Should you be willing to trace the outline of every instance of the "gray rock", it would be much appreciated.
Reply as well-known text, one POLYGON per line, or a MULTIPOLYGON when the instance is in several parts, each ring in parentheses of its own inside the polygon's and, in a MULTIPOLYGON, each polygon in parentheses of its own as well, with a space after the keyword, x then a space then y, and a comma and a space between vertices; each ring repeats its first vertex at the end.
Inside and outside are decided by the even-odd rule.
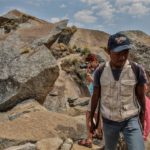
POLYGON ((72 144, 64 143, 61 148, 60 150, 71 150, 72 146, 72 144))
POLYGON ((30 143, 25 143, 27 144, 17 146, 13 146, 6 149, 3 150, 36 150, 36 146, 35 145, 30 143))
POLYGON ((65 108, 66 110, 66 104, 64 96, 64 90, 62 89, 57 89, 57 92, 55 92, 59 95, 58 96, 50 95, 52 94, 47 95, 46 99, 43 105, 45 107, 49 110, 55 112, 62 112, 65 108))
POLYGON ((61 149, 59 150, 71 150, 73 143, 72 139, 68 138, 68 140, 67 138, 61 147, 61 149))
POLYGON ((74 103, 75 106, 84 106, 88 105, 90 98, 91 97, 85 97, 81 98, 78 98, 74 103))
POLYGON ((58 31, 61 30, 65 29, 69 20, 67 19, 63 19, 65 20, 62 20, 56 23, 56 28, 58 31))
POLYGON ((58 91, 52 91, 48 94, 51 96, 58 96, 58 91))
POLYGON ((35 40, 32 46, 33 48, 37 46, 38 44, 39 46, 45 44, 46 47, 50 48, 52 45, 57 39, 60 35, 63 29, 65 29, 67 26, 68 20, 64 20, 62 21, 61 21, 55 24, 55 25, 51 31, 50 32, 48 36, 46 37, 41 38, 37 40, 35 40))
MULTIPOLYGON (((29 141, 23 141, 23 142, 19 140, 14 140, 10 139, 12 140, 8 139, 0 139, 0 150, 6 150, 6 148, 11 148, 9 150, 15 145, 21 145, 28 142, 29 141)), ((14 150, 14 149, 13 148, 13 150, 14 150)), ((15 148, 15 150, 16 150, 16 149, 15 148)))
POLYGON ((37 145, 37 150, 58 150, 61 145, 63 142, 63 140, 57 137, 54 138, 44 139, 40 141, 37 142, 36 147, 37 145))
MULTIPOLYGON (((43 111, 47 111, 47 109, 41 105, 36 101, 32 99, 30 99, 25 101, 24 101, 15 106, 14 108, 7 112, 7 115, 6 114, 6 113, 3 113, 3 118, 4 116, 4 115, 8 117, 9 120, 12 121, 23 116, 23 115, 27 115, 32 112, 43 111)), ((0 118, 2 121, 5 119, 0 118)), ((1 112, 0 115, 1 116, 2 116, 1 112)))
POLYGON ((67 99, 68 103, 73 103, 79 98, 75 97, 77 98, 70 98, 70 97, 67 99))
POLYGON ((84 118, 83 120, 79 120, 79 117, 77 121, 78 123, 76 125, 76 129, 70 126, 58 125, 57 126, 55 129, 56 130, 59 132, 59 136, 63 139, 63 138, 68 137, 74 140, 75 141, 81 139, 83 137, 85 137, 86 133, 85 121, 83 124, 83 122, 84 118))
MULTIPOLYGON (((80 117, 73 117, 59 113, 51 112, 47 110, 37 102, 31 99, 20 103, 9 111, 0 114, 6 114, 6 116, 9 116, 9 120, 2 122, 0 122, 0 150, 3 150, 10 147, 18 145, 22 145, 29 142, 31 143, 35 143, 42 140, 42 143, 40 142, 43 146, 41 147, 45 146, 44 142, 46 142, 48 147, 49 147, 55 143, 51 141, 51 140, 47 142, 43 139, 59 137, 59 139, 66 139, 69 138, 77 140, 87 133, 85 129, 86 129, 85 119, 85 115, 80 117)), ((65 142, 69 144, 73 142, 72 141, 68 139, 68 140, 65 142)), ((43 150, 50 150, 49 148, 45 149, 43 147, 43 150)), ((57 139, 53 140, 56 141, 57 139)), ((2 120, 4 120, 3 117, 2 120)))
POLYGON ((26 99, 33 98, 40 102, 42 104, 44 101, 46 96, 51 89, 53 85, 59 74, 59 69, 56 62, 55 58, 52 55, 48 48, 47 48, 43 45, 39 46, 37 45, 35 49, 31 49, 31 45, 27 45, 27 44, 20 40, 19 36, 16 34, 12 34, 14 35, 9 36, 6 40, 0 43, 0 68, 1 72, 0 77, 0 111, 5 111, 10 108, 11 108, 18 103, 26 99), (23 45, 27 47, 30 51, 27 53, 20 52, 23 45))

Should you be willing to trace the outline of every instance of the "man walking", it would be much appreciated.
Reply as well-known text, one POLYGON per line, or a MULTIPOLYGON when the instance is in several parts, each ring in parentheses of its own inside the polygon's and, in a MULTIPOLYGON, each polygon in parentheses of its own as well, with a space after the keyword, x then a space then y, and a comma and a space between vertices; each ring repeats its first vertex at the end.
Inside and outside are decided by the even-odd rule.
MULTIPOLYGON (((91 107, 91 119, 94 115, 94 113, 98 103, 98 100, 100 100, 100 110, 103 121, 103 127, 105 142, 105 150, 116 150, 116 148, 120 132, 124 133, 124 137, 128 147, 128 150, 144 150, 144 143, 142 135, 142 129, 144 125, 145 101, 144 89, 144 85, 147 80, 144 71, 141 66, 133 62, 131 63, 128 59, 129 51, 132 50, 132 46, 128 37, 121 33, 117 33, 110 36, 108 42, 108 49, 110 57, 110 61, 105 64, 105 67, 100 67, 96 69, 94 76, 94 90, 92 98, 91 107)), ((95 125, 92 119, 91 120, 91 132, 94 132, 95 125)))

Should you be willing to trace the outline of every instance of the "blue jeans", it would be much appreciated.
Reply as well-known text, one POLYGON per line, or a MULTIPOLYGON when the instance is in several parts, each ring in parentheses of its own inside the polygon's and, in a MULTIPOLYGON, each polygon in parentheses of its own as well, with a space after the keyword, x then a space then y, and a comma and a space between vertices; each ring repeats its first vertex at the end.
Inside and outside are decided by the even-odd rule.
POLYGON ((103 119, 103 126, 105 142, 105 150, 116 150, 117 143, 119 138, 119 133, 122 132, 124 136, 125 140, 127 144, 128 150, 144 150, 144 142, 140 126, 138 117, 134 117, 127 120, 120 122, 111 121, 106 119, 103 119))

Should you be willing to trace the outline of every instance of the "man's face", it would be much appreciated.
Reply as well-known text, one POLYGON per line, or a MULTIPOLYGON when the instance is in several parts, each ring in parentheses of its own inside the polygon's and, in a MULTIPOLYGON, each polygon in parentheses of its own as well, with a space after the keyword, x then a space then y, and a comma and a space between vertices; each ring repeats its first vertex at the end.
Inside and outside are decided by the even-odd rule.
POLYGON ((120 68, 121 67, 123 67, 127 59, 129 54, 129 50, 125 50, 121 52, 116 52, 110 51, 110 57, 112 66, 120 68))

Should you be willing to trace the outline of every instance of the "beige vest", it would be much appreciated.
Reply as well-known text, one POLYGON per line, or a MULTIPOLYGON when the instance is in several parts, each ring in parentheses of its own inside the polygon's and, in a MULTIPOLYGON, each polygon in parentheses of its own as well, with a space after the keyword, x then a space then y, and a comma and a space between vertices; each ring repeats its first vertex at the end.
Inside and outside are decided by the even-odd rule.
POLYGON ((114 121, 122 121, 135 115, 138 114, 139 110, 139 105, 136 98, 135 94, 135 90, 136 78, 134 73, 128 60, 126 63, 123 68, 122 73, 121 71, 120 77, 118 81, 115 81, 113 76, 109 62, 106 63, 106 66, 105 66, 100 79, 101 87, 101 112, 103 117, 114 121))

